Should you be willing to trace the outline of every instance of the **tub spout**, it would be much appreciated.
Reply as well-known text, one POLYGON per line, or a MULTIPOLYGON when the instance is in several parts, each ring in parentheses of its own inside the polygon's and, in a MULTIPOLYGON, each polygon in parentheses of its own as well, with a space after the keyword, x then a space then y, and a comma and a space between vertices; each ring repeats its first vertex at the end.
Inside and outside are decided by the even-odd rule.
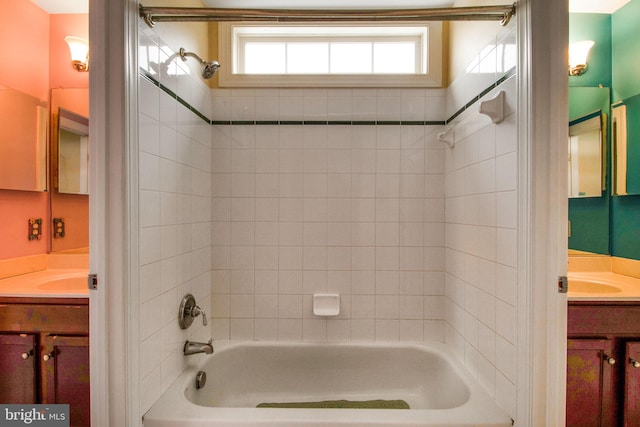
POLYGON ((214 351, 211 338, 207 343, 195 342, 186 341, 183 349, 184 355, 189 355, 201 353, 212 354, 214 351))

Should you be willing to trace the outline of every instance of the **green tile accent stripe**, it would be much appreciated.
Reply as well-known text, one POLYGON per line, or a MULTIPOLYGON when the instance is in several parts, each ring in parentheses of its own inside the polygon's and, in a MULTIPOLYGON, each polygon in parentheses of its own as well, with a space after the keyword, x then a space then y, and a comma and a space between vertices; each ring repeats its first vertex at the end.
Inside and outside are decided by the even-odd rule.
POLYGON ((440 121, 404 121, 400 120, 396 121, 388 120, 347 120, 343 121, 323 120, 228 120, 212 120, 208 118, 182 98, 145 71, 140 69, 140 76, 148 80, 191 111, 203 120, 212 125, 297 125, 308 125, 312 126, 316 125, 341 125, 364 126, 439 126, 448 124, 470 107, 481 99, 485 95, 496 88, 503 83, 509 78, 515 74, 515 66, 502 76, 495 82, 485 89, 479 94, 475 96, 464 106, 446 120, 440 121))
POLYGON ((449 118, 445 121, 445 125, 451 122, 470 107, 477 102, 484 96, 496 88, 507 80, 515 74, 516 69, 514 67, 509 70, 495 82, 489 86, 477 95, 475 96, 464 106, 457 111, 449 118))
POLYGON ((141 77, 146 79, 159 88, 171 97, 177 100, 181 104, 199 117, 199 118, 208 123, 211 124, 211 120, 190 104, 184 99, 175 93, 170 89, 161 83, 152 76, 146 72, 142 70, 140 70, 139 74, 141 77))
POLYGON ((211 125, 281 125, 285 126, 334 125, 367 126, 391 126, 389 125, 401 126, 416 125, 414 126, 437 125, 444 125, 446 121, 374 121, 316 121, 288 120, 278 121, 239 121, 217 120, 212 120, 211 125))

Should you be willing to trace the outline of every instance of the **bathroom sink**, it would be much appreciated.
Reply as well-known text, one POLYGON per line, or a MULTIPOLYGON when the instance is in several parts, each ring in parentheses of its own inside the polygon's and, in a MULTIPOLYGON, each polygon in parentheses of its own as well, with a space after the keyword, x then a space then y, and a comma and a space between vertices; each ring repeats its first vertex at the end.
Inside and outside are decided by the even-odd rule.
POLYGON ((61 291, 82 290, 87 288, 87 280, 86 276, 73 276, 67 277, 59 278, 48 280, 37 285, 38 289, 49 291, 61 291))
POLYGON ((594 293, 598 294, 607 293, 618 293, 623 291, 621 289, 613 285, 595 281, 581 280, 573 280, 569 279, 569 292, 584 293, 594 293))

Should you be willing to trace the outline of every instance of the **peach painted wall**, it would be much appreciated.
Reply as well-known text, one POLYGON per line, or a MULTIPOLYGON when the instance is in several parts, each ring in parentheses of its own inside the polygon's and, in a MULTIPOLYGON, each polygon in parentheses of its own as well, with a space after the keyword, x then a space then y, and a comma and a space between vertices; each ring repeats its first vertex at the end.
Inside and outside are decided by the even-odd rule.
POLYGON ((49 88, 89 88, 89 73, 85 72, 78 72, 72 67, 70 53, 67 45, 64 40, 64 36, 76 36, 88 40, 88 15, 84 14, 52 14, 50 18, 49 48, 50 52, 49 75, 49 88))
POLYGON ((31 2, 27 0, 0 1, 0 50, 2 54, 0 58, 0 84, 5 85, 44 100, 48 99, 49 85, 49 15, 31 2))
POLYGON ((48 236, 50 232, 48 217, 48 192, 35 192, 0 190, 0 259, 15 258, 29 255, 42 254, 46 253, 48 249, 48 236), (28 240, 28 218, 43 218, 42 230, 43 236, 40 240, 28 240))
MULTIPOLYGON (((71 67, 69 52, 63 37, 69 34, 88 38, 88 17, 84 15, 50 15, 28 0, 0 1, 0 85, 5 85, 45 100, 50 100, 50 88, 61 87, 88 88, 88 73, 78 73, 71 67)), ((0 190, 0 259, 13 258, 43 253, 49 250, 51 232, 49 206, 49 192, 33 192, 0 190), (39 240, 28 241, 28 218, 43 218, 43 237, 39 240)), ((88 205, 86 196, 80 196, 81 201, 73 200, 68 203, 64 200, 65 212, 72 211, 77 218, 70 222, 85 231, 76 234, 72 228, 67 230, 75 235, 83 234, 82 243, 69 239, 65 246, 82 245, 87 247, 88 221, 88 205)))
MULTIPOLYGON (((49 15, 28 0, 1 1, 0 4, 0 81, 0 85, 5 85, 44 100, 49 100, 49 15)), ((46 253, 48 249, 49 222, 48 217, 48 193, 4 190, 0 190, 0 259, 11 258, 42 253, 46 253), (40 240, 28 241, 28 218, 43 218, 43 236, 40 240)))

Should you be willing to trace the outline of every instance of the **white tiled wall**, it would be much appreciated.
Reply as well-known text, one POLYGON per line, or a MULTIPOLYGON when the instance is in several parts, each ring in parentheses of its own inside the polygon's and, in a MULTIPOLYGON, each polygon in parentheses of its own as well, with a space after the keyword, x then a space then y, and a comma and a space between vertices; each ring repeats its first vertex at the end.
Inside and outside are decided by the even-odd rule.
MULTIPOLYGON (((456 129, 456 146, 446 154, 446 338, 460 358, 502 407, 515 419, 517 354, 517 290, 518 164, 516 114, 517 95, 515 77, 512 77, 482 99, 492 99, 500 89, 506 93, 505 120, 495 125, 485 117, 476 115, 477 109, 472 108, 460 116, 460 124, 456 129)), ((447 109, 454 112, 468 101, 469 93, 478 93, 487 86, 485 77, 477 67, 470 67, 469 72, 451 85, 447 98, 447 109)), ((515 45, 514 30, 506 30, 478 57, 494 60, 496 45, 515 45)), ((515 65, 515 59, 507 57, 501 59, 515 65)), ((495 71, 487 73, 494 78, 495 71)))
MULTIPOLYGON (((483 99, 492 98, 499 89, 506 92, 506 119, 496 126, 487 119, 475 120, 477 105, 457 118, 456 147, 449 151, 437 138, 440 126, 252 125, 216 125, 213 130, 212 171, 213 218, 212 237, 213 270, 212 312, 215 338, 226 339, 447 341, 465 364, 502 407, 515 418, 517 286, 517 153, 515 77, 511 78, 483 99), (342 295, 341 314, 337 318, 322 319, 312 316, 311 295, 315 292, 337 292, 342 295)), ((515 31, 507 28, 481 52, 465 74, 446 90, 295 89, 213 90, 214 120, 444 120, 497 80, 515 64, 515 31)))
POLYGON ((326 120, 335 121, 346 120, 360 121, 393 120, 416 121, 430 120, 441 121, 445 119, 444 100, 447 91, 443 89, 214 89, 213 94, 213 119, 218 121, 231 120, 306 120, 311 121, 326 120))
MULTIPOLYGON (((332 341, 362 340, 447 341, 499 404, 515 418, 517 285, 517 152, 515 118, 516 92, 513 77, 498 88, 507 92, 507 119, 498 125, 459 127, 455 149, 449 150, 436 138, 441 126, 393 125, 209 125, 145 78, 140 78, 139 189, 137 195, 139 224, 140 386, 143 414, 183 369, 182 345, 185 339, 250 339, 332 341), (179 329, 174 315, 181 296, 191 291, 213 321, 211 330, 197 322, 186 332, 179 329), (329 320, 312 315, 311 295, 316 292, 341 293, 341 315, 329 320)), ((141 31, 140 66, 208 117, 217 120, 442 121, 493 82, 513 57, 498 54, 500 44, 513 44, 513 31, 505 30, 491 46, 479 53, 477 64, 447 89, 275 89, 209 90, 200 78, 174 59, 167 68, 156 66, 174 55, 149 29, 141 31), (487 71, 487 63, 495 60, 495 70, 487 71)))
MULTIPOLYGON (((211 275, 211 168, 210 125, 145 78, 139 77, 139 121, 138 180, 137 203, 139 251, 139 331, 140 345, 139 360, 141 413, 145 412, 182 371, 185 361, 181 350, 187 338, 205 341, 210 338, 210 329, 203 327, 199 319, 186 331, 179 329, 176 316, 180 300, 186 293, 192 293, 205 312, 210 313, 211 275)), ((140 66, 155 78, 205 114, 210 114, 209 90, 198 76, 191 76, 188 69, 168 57, 173 53, 156 38, 151 30, 145 29, 140 33, 140 66), (167 60, 169 66, 164 73, 156 64, 167 60)))
MULTIPOLYGON (((335 125, 215 125, 213 130, 212 171, 213 218, 212 237, 213 288, 212 297, 213 334, 218 339, 308 340, 313 341, 375 340, 444 341, 444 147, 435 137, 441 126, 405 125, 335 125), (334 318, 320 318, 312 315, 312 293, 336 292, 341 295, 341 314, 334 318)), ((267 90, 213 90, 214 120, 444 120, 444 90, 297 89, 267 90)))

